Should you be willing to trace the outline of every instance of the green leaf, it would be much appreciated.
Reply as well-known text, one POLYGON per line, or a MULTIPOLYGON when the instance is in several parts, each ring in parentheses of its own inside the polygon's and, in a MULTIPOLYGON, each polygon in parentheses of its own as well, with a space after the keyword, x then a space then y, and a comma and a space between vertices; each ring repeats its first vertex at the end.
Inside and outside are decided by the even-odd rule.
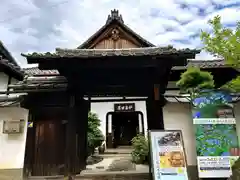
POLYGON ((94 153, 94 149, 97 147, 101 146, 101 145, 104 140, 104 136, 99 128, 101 120, 98 118, 97 114, 90 112, 88 115, 88 127, 87 138, 88 148, 89 152, 88 153, 90 156, 93 151, 94 153))
MULTIPOLYGON (((211 27, 212 31, 212 33, 210 33, 206 31, 201 30, 200 38, 204 45, 204 48, 202 48, 213 55, 223 58, 227 64, 235 68, 240 68, 240 22, 239 20, 236 24, 236 29, 234 30, 231 29, 223 26, 221 22, 221 18, 220 16, 216 16, 208 22, 211 27)), ((239 83, 239 77, 236 78, 222 87, 224 89, 231 90, 229 91, 236 92, 240 92, 239 83)))
POLYGON ((225 59, 226 63, 239 68, 240 66, 240 22, 237 22, 237 25, 235 30, 233 30, 229 28, 224 27, 221 23, 221 18, 220 16, 216 16, 211 20, 209 20, 209 24, 211 27, 213 33, 210 33, 202 30, 201 33, 200 37, 204 45, 204 50, 212 54, 225 59))
POLYGON ((221 89, 223 89, 229 91, 233 93, 240 92, 240 76, 238 76, 238 77, 232 80, 221 87, 221 89))

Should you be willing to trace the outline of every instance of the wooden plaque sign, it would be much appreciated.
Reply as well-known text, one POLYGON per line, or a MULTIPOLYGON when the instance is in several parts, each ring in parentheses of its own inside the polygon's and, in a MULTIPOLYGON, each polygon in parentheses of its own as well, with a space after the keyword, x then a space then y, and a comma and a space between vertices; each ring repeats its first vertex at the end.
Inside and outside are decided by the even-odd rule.
POLYGON ((135 103, 120 103, 118 104, 114 104, 114 111, 117 112, 131 112, 135 111, 135 103))

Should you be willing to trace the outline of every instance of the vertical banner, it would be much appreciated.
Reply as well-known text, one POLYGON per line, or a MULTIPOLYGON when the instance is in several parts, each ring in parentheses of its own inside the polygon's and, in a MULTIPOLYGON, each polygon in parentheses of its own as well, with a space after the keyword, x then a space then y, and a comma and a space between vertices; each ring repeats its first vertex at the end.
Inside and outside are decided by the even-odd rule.
POLYGON ((186 161, 183 142, 182 135, 181 131, 149 131, 149 135, 150 151, 151 157, 152 175, 154 180, 188 180, 187 170, 186 165, 186 161))
POLYGON ((230 177, 232 173, 231 166, 238 157, 232 155, 231 152, 234 148, 238 148, 238 141, 236 129, 236 121, 235 121, 231 95, 225 92, 217 91, 207 91, 199 94, 193 101, 192 113, 193 115, 193 121, 195 132, 198 168, 199 178, 226 178, 230 177))

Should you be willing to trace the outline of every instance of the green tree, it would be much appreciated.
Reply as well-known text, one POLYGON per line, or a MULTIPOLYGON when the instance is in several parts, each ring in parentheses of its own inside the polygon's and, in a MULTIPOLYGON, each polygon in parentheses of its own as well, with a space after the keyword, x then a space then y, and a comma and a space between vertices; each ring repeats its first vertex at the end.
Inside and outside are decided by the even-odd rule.
POLYGON ((99 130, 100 124, 100 120, 97 115, 97 114, 90 112, 89 111, 88 118, 88 130, 87 135, 88 151, 88 155, 90 155, 94 153, 95 148, 101 146, 102 142, 104 141, 104 137, 100 129, 99 130))
POLYGON ((180 89, 182 91, 186 93, 189 93, 191 97, 191 101, 193 99, 195 94, 204 89, 213 89, 214 87, 214 82, 213 77, 210 72, 202 71, 199 68, 195 67, 189 67, 183 74, 182 72, 180 79, 177 83, 177 85, 180 89))
MULTIPOLYGON (((237 22, 237 25, 235 30, 233 30, 229 28, 224 27, 221 22, 221 16, 217 16, 208 22, 212 29, 212 33, 206 32, 207 31, 202 31, 200 37, 204 45, 204 50, 205 50, 213 55, 224 59, 226 63, 227 64, 235 68, 239 69, 240 67, 240 22, 237 22)), ((224 89, 227 89, 233 92, 240 92, 240 76, 239 76, 235 79, 223 86, 224 89)))

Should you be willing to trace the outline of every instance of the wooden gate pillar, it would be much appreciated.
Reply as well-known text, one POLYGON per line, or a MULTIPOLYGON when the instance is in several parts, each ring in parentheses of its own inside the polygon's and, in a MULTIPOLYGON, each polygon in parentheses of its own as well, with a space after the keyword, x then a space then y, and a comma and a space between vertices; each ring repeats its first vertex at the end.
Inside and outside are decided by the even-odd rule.
POLYGON ((89 102, 90 101, 84 101, 83 96, 79 96, 75 94, 71 94, 73 95, 70 95, 70 99, 68 113, 68 121, 66 131, 66 141, 65 162, 65 176, 72 176, 81 172, 81 170, 85 169, 86 165, 87 153, 87 136, 88 116, 88 112, 90 107, 89 102))
POLYGON ((85 101, 82 97, 78 99, 77 106, 77 112, 78 116, 77 123, 77 153, 79 166, 78 173, 79 173, 86 168, 86 163, 88 155, 87 142, 87 138, 88 120, 88 114, 90 110, 90 101, 86 100, 85 101))
POLYGON ((76 126, 77 122, 76 113, 76 106, 75 108, 76 100, 76 96, 73 94, 71 94, 69 98, 68 117, 66 127, 66 138, 65 157, 65 176, 69 176, 69 177, 75 174, 76 160, 76 151, 77 153, 76 146, 76 126))
POLYGON ((164 106, 166 101, 164 97, 164 96, 159 93, 159 86, 155 85, 154 87, 154 91, 149 95, 146 101, 147 114, 148 130, 162 130, 164 129, 163 112, 163 106, 164 106))

